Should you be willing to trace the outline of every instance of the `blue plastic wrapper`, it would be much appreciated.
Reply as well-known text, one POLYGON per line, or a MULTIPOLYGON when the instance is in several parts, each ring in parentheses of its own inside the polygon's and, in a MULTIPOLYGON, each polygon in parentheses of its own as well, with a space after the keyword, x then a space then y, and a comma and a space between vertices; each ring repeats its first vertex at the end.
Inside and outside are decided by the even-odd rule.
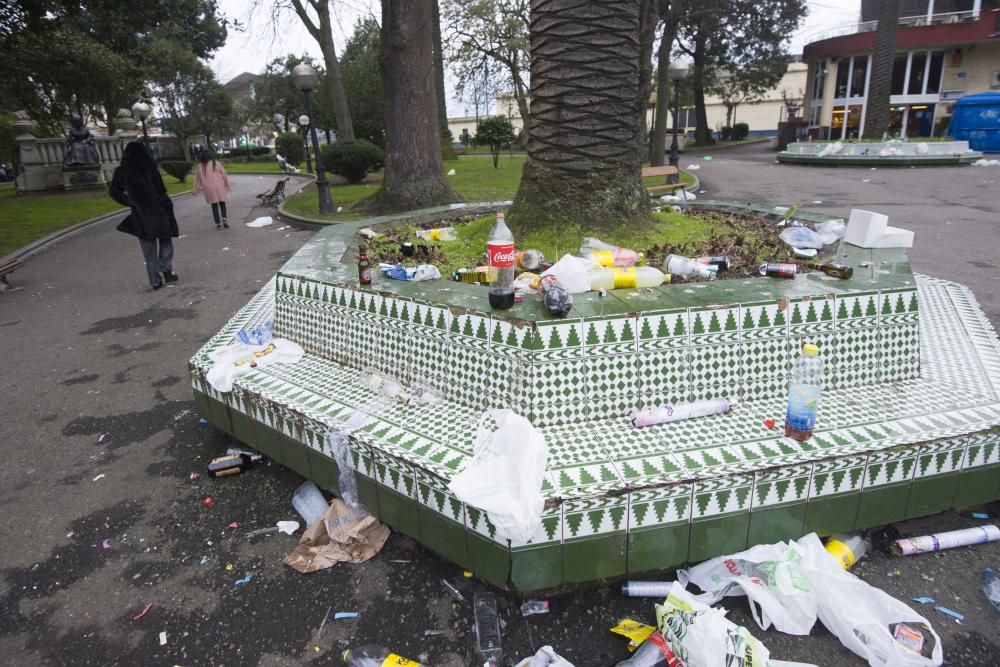
POLYGON ((238 333, 238 337, 244 344, 251 345, 260 345, 269 343, 273 339, 274 325, 273 319, 268 321, 249 330, 243 330, 238 333))
POLYGON ((393 265, 386 263, 380 263, 380 269, 384 276, 391 279, 405 281, 423 281, 441 279, 440 271, 434 265, 422 264, 414 268, 409 268, 405 267, 400 263, 393 265))

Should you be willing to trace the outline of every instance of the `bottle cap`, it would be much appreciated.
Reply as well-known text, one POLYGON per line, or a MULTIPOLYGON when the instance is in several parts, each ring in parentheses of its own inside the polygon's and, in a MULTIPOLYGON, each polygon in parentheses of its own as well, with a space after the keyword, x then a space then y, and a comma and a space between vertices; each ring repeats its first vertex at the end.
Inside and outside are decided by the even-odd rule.
POLYGON ((803 353, 807 356, 811 357, 815 357, 819 355, 819 347, 814 344, 805 344, 803 347, 803 353))

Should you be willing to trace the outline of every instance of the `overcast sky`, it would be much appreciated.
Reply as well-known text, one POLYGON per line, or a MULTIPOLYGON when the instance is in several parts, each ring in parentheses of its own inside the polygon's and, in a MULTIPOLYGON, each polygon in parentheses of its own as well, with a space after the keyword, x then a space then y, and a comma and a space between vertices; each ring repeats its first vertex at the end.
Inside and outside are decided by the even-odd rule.
MULTIPOLYGON (((289 53, 307 53, 321 60, 321 50, 291 11, 278 24, 272 22, 269 10, 272 0, 258 0, 267 10, 250 13, 256 0, 220 0, 219 4, 223 14, 247 26, 244 32, 231 31, 224 47, 218 51, 211 64, 220 81, 224 82, 245 71, 258 73, 273 59, 289 53)), ((790 41, 790 53, 801 53, 803 46, 820 32, 857 22, 861 0, 808 0, 809 14, 790 41)), ((333 0, 332 4, 335 17, 334 37, 339 53, 358 18, 369 14, 380 15, 379 0, 333 0)), ((465 115, 467 111, 460 100, 450 99, 448 104, 449 116, 465 115)))

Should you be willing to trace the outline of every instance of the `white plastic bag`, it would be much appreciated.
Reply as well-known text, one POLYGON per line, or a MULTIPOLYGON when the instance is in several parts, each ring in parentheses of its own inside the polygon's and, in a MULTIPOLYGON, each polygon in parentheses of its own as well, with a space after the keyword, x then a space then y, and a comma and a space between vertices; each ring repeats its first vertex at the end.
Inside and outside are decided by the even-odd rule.
POLYGON ((694 583, 706 592, 694 598, 704 604, 712 604, 727 595, 748 594, 754 618, 766 630, 772 622, 778 630, 794 634, 806 634, 818 618, 846 647, 867 660, 872 667, 928 667, 942 664, 943 656, 940 639, 928 621, 902 602, 871 586, 843 569, 839 561, 827 552, 815 533, 796 541, 758 546, 739 554, 713 559, 677 574, 681 584, 694 583), (922 655, 906 646, 921 645, 922 655))
POLYGON ((560 656, 553 650, 551 646, 546 645, 539 649, 533 656, 526 658, 517 664, 516 667, 574 667, 574 665, 560 656))
POLYGON ((771 667, 768 649, 744 627, 737 625, 725 617, 726 611, 703 604, 686 592, 676 581, 663 604, 655 607, 659 632, 682 665, 689 667, 717 667, 727 665, 743 665, 747 667, 771 667))
POLYGON ((846 230, 846 222, 842 219, 831 219, 817 225, 815 230, 824 244, 829 245, 844 237, 846 230))
POLYGON ((562 286, 571 294, 589 292, 591 285, 589 272, 595 265, 592 260, 582 258, 566 253, 561 259, 540 275, 544 276, 554 275, 562 286))
POLYGON ((818 250, 824 248, 824 243, 819 234, 807 227, 801 226, 791 226, 784 229, 778 237, 785 243, 795 248, 814 248, 818 250))
POLYGON ((547 448, 542 434, 525 418, 508 409, 487 411, 480 420, 473 449, 473 458, 468 461, 464 469, 451 480, 448 487, 460 500, 486 511, 497 530, 498 537, 523 543, 528 541, 540 525, 544 499, 541 491, 547 462, 547 448), (491 418, 496 424, 496 430, 491 430, 486 423, 491 418))

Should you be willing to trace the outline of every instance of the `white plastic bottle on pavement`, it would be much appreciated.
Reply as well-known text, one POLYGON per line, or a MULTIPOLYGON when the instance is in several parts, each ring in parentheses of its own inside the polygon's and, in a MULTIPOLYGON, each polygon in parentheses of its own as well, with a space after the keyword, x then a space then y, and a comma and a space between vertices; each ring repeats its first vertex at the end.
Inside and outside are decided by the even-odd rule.
POLYGON ((799 441, 806 441, 812 436, 816 423, 822 380, 822 360, 819 356, 819 348, 813 344, 804 344, 802 350, 802 354, 793 366, 789 382, 787 411, 785 425, 785 435, 799 441))
POLYGON ((591 291, 616 289, 653 287, 669 281, 669 277, 655 267, 641 266, 640 267, 618 268, 596 268, 590 271, 591 285, 591 291))

